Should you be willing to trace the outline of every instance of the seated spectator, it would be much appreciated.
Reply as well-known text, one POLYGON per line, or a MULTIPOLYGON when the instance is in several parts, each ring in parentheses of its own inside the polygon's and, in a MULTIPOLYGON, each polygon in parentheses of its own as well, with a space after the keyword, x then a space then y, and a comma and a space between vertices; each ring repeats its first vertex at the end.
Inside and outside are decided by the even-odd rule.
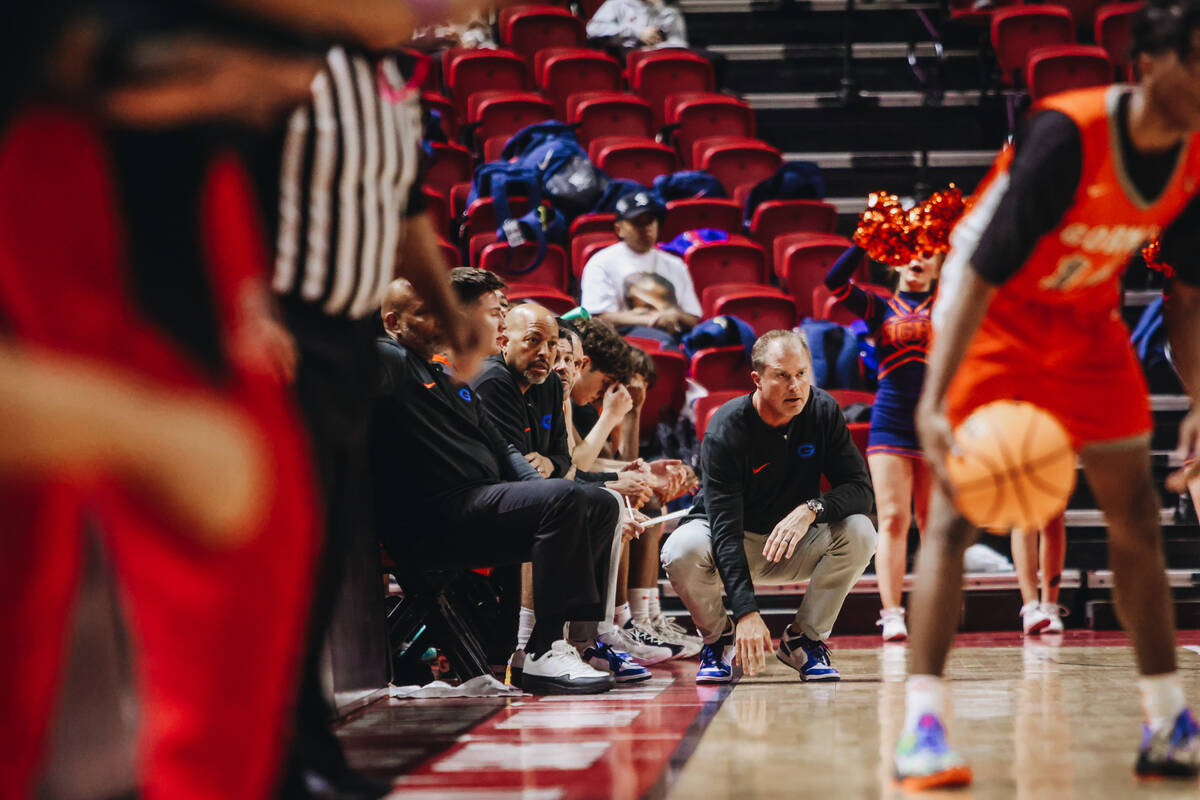
POLYGON ((387 336, 378 341, 382 373, 372 408, 370 444, 379 532, 385 547, 401 563, 462 568, 531 562, 538 623, 530 634, 521 686, 535 693, 596 693, 613 687, 613 677, 584 663, 577 648, 563 638, 563 624, 572 619, 572 639, 578 626, 602 620, 612 541, 619 517, 617 503, 593 504, 583 486, 566 480, 543 480, 526 459, 499 436, 473 390, 452 380, 433 358, 440 345, 438 327, 407 281, 397 280, 390 285, 381 311, 387 336))
POLYGON ((751 676, 765 668, 765 652, 772 648, 771 635, 755 604, 755 585, 810 583, 793 621, 784 632, 777 657, 808 681, 838 681, 825 644, 848 593, 875 553, 876 532, 869 518, 874 496, 863 459, 849 433, 838 403, 827 393, 811 385, 811 354, 802 334, 777 329, 759 338, 752 350, 754 393, 726 402, 711 419, 702 444, 702 486, 687 520, 669 537, 662 550, 662 565, 705 641, 697 683, 723 683, 732 680, 731 654, 751 676), (722 587, 728 599, 734 620, 730 621, 722 596, 722 587), (822 475, 832 487, 821 493, 822 475))
POLYGON ((657 339, 669 347, 676 347, 681 336, 695 326, 700 319, 701 309, 687 266, 680 258, 657 248, 660 215, 662 211, 647 192, 635 192, 617 201, 615 230, 621 241, 596 253, 585 266, 581 278, 581 304, 591 314, 612 324, 623 334, 657 339), (626 280, 644 274, 662 277, 651 287, 642 277, 627 287, 626 280), (675 300, 662 300, 664 282, 668 285, 675 300), (639 304, 631 307, 629 291, 639 304))
POLYGON ((471 15, 469 19, 460 24, 435 24, 416 29, 408 45, 423 52, 432 52, 450 48, 493 48, 498 47, 492 35, 492 26, 484 14, 479 11, 471 15))
POLYGON ((622 57, 630 51, 651 47, 689 47, 684 16, 678 8, 661 0, 605 0, 587 24, 586 31, 588 38, 612 50, 622 57))

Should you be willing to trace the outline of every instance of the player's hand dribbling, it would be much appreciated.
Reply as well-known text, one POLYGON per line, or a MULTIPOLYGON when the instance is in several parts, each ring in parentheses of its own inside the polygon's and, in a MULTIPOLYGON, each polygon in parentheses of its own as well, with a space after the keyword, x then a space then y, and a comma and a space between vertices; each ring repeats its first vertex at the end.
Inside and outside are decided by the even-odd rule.
POLYGON ((766 668, 766 652, 773 648, 770 632, 759 612, 755 611, 742 617, 735 625, 735 642, 736 652, 734 658, 748 675, 753 676, 766 668))
POLYGON ((955 493, 953 485, 950 480, 946 464, 947 458, 952 454, 956 455, 960 452, 950 424, 942 409, 931 405, 922 400, 918 405, 915 414, 915 426, 926 460, 938 484, 948 496, 953 497, 955 493))
POLYGON ((1171 473, 1167 478, 1166 482, 1167 488, 1176 493, 1183 493, 1188 491, 1188 484, 1200 477, 1200 441, 1200 409, 1193 408, 1182 420, 1179 431, 1179 441, 1176 454, 1183 459, 1192 459, 1188 465, 1171 473))

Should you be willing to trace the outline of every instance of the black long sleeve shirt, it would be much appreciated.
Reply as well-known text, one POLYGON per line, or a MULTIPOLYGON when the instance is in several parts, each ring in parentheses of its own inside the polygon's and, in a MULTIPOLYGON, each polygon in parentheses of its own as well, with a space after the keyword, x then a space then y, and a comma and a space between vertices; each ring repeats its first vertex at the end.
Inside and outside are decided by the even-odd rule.
POLYGON ((450 494, 469 488, 510 481, 541 479, 527 461, 498 433, 474 391, 453 381, 438 364, 428 363, 407 348, 386 337, 377 342, 381 365, 379 383, 374 397, 370 425, 370 454, 376 489, 376 500, 381 508, 395 510, 398 500, 423 508, 445 500, 450 494))
POLYGON ((853 514, 869 514, 873 504, 873 490, 864 461, 853 441, 838 403, 827 392, 814 387, 804 409, 786 425, 776 428, 766 424, 754 408, 751 394, 726 402, 711 418, 701 448, 703 481, 688 519, 707 517, 711 528, 714 557, 736 620, 758 609, 744 548, 744 531, 768 535, 786 515, 808 500, 819 497, 826 507, 817 522, 837 522, 853 514), (824 494, 819 490, 822 474, 832 487, 824 494))
MULTIPOLYGON (((472 389, 481 397, 485 409, 500 436, 522 454, 536 452, 550 460, 554 467, 551 477, 558 478, 565 476, 573 464, 568 444, 561 382, 553 375, 541 384, 531 386, 522 394, 515 375, 501 355, 493 355, 486 360, 483 368, 472 384, 472 389)), ((617 479, 615 474, 577 471, 576 476, 582 483, 617 479)))

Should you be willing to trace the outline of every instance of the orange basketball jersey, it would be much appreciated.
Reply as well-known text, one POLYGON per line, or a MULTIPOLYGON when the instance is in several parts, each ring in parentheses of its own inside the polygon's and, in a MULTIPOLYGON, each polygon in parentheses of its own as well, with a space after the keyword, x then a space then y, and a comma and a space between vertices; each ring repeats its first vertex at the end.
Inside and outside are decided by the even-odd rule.
MULTIPOLYGON (((1027 261, 998 289, 946 397, 952 420, 993 399, 1026 399, 1054 412, 1078 442, 1097 441, 1139 433, 1150 425, 1145 383, 1120 313, 1121 277, 1132 253, 1175 219, 1196 193, 1200 169, 1200 137, 1193 136, 1183 143, 1173 172, 1161 194, 1151 202, 1139 193, 1123 164, 1117 108, 1121 95, 1131 87, 1119 85, 1060 94, 1043 100, 1036 108, 1058 111, 1070 117, 1079 129, 1082 153, 1080 181, 1071 205, 1056 226, 1038 239, 1027 261)), ((1013 150, 1007 147, 999 156, 951 238, 951 260, 959 263, 944 270, 940 295, 954 292, 955 270, 968 268, 954 257, 953 247, 969 249, 987 227, 1007 188, 1013 150)), ((935 335, 940 317, 934 308, 935 335)))

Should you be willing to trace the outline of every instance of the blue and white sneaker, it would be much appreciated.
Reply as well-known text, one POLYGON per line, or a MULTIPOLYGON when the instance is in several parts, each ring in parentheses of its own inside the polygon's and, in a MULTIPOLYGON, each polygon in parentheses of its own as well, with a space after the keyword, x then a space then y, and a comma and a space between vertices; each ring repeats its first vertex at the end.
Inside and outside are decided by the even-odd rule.
POLYGON ((1191 778, 1200 773, 1200 728, 1190 710, 1185 708, 1176 718, 1172 725, 1153 730, 1148 726, 1143 725, 1143 740, 1135 768, 1136 775, 1151 777, 1172 777, 1191 778))
POLYGON ((905 790, 918 791, 942 787, 964 786, 970 784, 973 778, 972 772, 960 755, 946 743, 944 728, 935 714, 927 713, 920 717, 915 730, 904 731, 897 743, 893 762, 895 778, 905 790))
POLYGON ((795 634, 789 624, 781 639, 780 646, 776 654, 780 661, 798 671, 803 681, 840 681, 840 675, 830 662, 829 649, 823 641, 814 641, 801 634, 795 634))
POLYGON ((732 635, 725 635, 715 643, 703 645, 699 653, 700 667, 696 677, 696 684, 720 684, 729 683, 733 676, 732 658, 735 651, 732 635))
POLYGON ((596 641, 584 651, 583 658, 591 666, 599 671, 611 673, 618 684, 634 683, 646 680, 652 677, 651 671, 638 663, 627 653, 616 649, 600 641, 596 641))

